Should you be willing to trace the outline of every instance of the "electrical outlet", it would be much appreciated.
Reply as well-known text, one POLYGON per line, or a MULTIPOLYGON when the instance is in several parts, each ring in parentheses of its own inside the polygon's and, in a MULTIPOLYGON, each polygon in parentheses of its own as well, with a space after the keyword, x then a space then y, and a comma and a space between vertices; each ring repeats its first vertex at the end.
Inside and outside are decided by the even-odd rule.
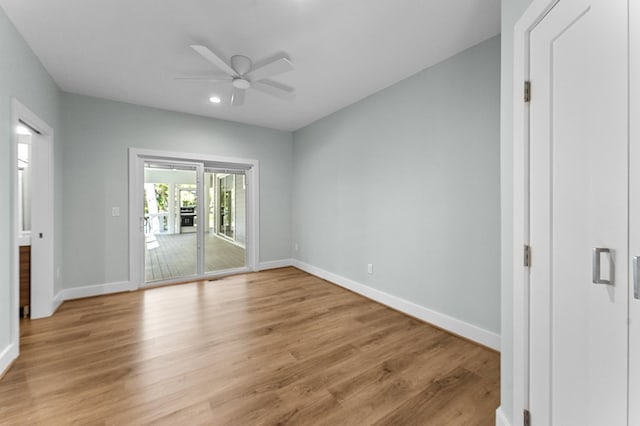
POLYGON ((120 215, 120 208, 118 207, 112 207, 112 217, 119 217, 120 215))
POLYGON ((298 243, 295 243, 294 246, 294 251, 296 251, 296 253, 299 249, 299 247, 298 243))
POLYGON ((373 264, 367 264, 367 271, 369 274, 373 274, 373 264))

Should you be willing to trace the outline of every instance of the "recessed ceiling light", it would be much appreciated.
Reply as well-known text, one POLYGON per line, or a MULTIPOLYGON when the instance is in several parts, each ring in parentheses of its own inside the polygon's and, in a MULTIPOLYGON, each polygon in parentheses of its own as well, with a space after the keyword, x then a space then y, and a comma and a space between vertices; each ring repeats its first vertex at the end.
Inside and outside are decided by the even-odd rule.
POLYGON ((213 96, 209 98, 209 101, 212 103, 217 104, 221 102, 221 100, 220 98, 216 96, 213 96))
POLYGON ((29 135, 33 134, 31 132, 26 126, 20 124, 16 126, 16 133, 19 135, 29 135))

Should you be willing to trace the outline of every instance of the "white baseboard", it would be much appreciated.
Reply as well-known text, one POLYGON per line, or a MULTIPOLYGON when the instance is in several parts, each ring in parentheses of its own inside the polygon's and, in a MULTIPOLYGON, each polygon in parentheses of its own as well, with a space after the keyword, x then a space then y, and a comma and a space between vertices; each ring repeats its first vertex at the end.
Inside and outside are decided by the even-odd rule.
POLYGON ((55 313, 62 303, 64 302, 63 293, 64 289, 56 294, 52 302, 52 315, 55 314, 55 313))
POLYGON ((496 411, 496 426, 511 426, 510 422, 509 422, 504 413, 501 406, 496 411))
POLYGON ((304 271, 329 281, 392 308, 426 322, 500 352, 500 336, 495 333, 458 319, 422 306, 401 298, 322 269, 294 259, 292 265, 304 271))
POLYGON ((257 270, 259 271, 279 268, 291 266, 293 265, 293 259, 282 259, 280 260, 260 262, 258 265, 257 270))
MULTIPOLYGON (((63 301, 116 293, 137 290, 138 288, 129 281, 118 282, 69 288, 61 290, 55 297, 53 302, 54 312, 63 301)), ((278 268, 292 266, 292 259, 281 259, 283 260, 269 261, 259 263, 257 269, 258 271, 278 268)), ((222 272, 218 275, 222 276, 236 272, 240 273, 245 272, 251 272, 245 268, 238 268, 238 271, 229 270, 222 272)), ((150 283, 147 285, 142 285, 141 288, 156 286, 158 284, 150 283)), ((184 279, 176 279, 176 283, 184 282, 184 279)), ((173 284, 170 281, 162 284, 173 284)), ((217 276, 213 274, 208 278, 217 276)))
POLYGON ((12 343, 6 347, 0 354, 0 379, 11 365, 16 358, 17 358, 19 354, 18 350, 18 346, 12 343))
POLYGON ((90 297, 115 293, 135 290, 138 288, 128 281, 121 282, 118 282, 77 287, 64 289, 57 294, 56 300, 59 298, 64 301, 74 299, 90 297))

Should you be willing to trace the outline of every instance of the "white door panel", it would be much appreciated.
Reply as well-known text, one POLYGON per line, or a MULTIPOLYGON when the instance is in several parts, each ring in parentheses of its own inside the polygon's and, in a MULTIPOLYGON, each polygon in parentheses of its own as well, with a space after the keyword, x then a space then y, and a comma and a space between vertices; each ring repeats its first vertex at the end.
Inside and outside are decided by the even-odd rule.
MULTIPOLYGON (((640 73, 640 4, 637 0, 629 2, 630 24, 629 32, 630 36, 630 149, 630 223, 630 257, 640 256, 640 73)), ((634 297, 634 286, 629 287, 629 313, 630 317, 629 342, 629 425, 640 425, 640 301, 634 297)), ((633 267, 631 261, 629 267, 633 267)), ((630 268, 630 273, 634 272, 630 268)))
POLYGON ((53 218, 53 205, 52 182, 53 176, 51 167, 52 161, 52 152, 51 139, 34 133, 32 137, 32 147, 31 168, 32 178, 31 201, 31 299, 30 307, 31 311, 30 318, 35 319, 50 316, 52 312, 53 289, 54 281, 53 234, 54 225, 53 218))
POLYGON ((531 33, 530 41, 532 98, 530 108, 530 238, 533 254, 530 281, 530 408, 533 424, 576 425, 626 425, 627 337, 627 155, 626 0, 561 0, 531 33), (592 250, 595 246, 612 249, 613 270, 608 272, 608 255, 602 255, 603 278, 614 275, 615 285, 592 284, 592 250))

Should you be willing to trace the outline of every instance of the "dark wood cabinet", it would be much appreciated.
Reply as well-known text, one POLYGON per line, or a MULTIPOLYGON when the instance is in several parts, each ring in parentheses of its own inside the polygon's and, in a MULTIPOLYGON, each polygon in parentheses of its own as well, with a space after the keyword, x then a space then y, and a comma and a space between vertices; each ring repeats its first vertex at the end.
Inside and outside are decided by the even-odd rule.
POLYGON ((30 275, 31 263, 31 246, 20 246, 19 255, 19 285, 20 289, 19 293, 20 315, 25 318, 29 316, 30 308, 30 295, 31 279, 30 275))

